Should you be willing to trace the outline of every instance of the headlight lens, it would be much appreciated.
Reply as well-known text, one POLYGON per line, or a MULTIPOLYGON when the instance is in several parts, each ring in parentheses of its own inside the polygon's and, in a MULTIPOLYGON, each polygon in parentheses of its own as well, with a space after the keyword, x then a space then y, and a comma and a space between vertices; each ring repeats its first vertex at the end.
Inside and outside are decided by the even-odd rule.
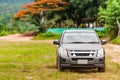
POLYGON ((60 49, 59 53, 60 51, 60 56, 65 57, 69 56, 67 54, 67 50, 63 48, 60 48, 60 49))
POLYGON ((99 49, 98 52, 97 57, 100 57, 104 56, 104 52, 103 48, 99 49))

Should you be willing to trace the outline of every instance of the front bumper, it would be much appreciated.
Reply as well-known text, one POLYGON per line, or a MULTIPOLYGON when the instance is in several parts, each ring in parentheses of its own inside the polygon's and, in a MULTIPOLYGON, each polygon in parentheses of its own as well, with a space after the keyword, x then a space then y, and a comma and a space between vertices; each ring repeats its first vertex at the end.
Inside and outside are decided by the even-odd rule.
POLYGON ((74 59, 68 58, 62 58, 61 56, 60 60, 61 62, 61 66, 65 68, 72 68, 77 67, 81 67, 86 68, 84 67, 89 68, 87 67, 94 68, 100 68, 105 67, 105 57, 101 57, 91 58, 72 58, 74 59), (83 61, 83 59, 88 61, 88 63, 86 64, 79 64, 78 61, 79 60, 82 59, 83 61))

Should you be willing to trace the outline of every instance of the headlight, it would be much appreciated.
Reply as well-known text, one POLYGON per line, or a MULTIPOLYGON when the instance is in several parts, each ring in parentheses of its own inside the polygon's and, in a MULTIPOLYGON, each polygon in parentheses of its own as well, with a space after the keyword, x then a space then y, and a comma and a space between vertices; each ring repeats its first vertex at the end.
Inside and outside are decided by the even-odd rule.
POLYGON ((68 55, 67 54, 67 50, 63 48, 60 48, 59 51, 61 57, 67 57, 68 55))
POLYGON ((98 50, 97 57, 101 57, 104 56, 104 52, 103 48, 102 48, 98 50))

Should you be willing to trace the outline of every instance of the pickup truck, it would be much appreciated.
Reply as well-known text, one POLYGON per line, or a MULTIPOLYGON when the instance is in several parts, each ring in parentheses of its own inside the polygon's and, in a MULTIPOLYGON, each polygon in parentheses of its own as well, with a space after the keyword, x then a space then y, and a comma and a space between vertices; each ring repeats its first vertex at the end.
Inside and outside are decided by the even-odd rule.
POLYGON ((62 34, 59 40, 57 40, 53 41, 53 44, 58 45, 57 48, 56 55, 57 53, 56 58, 56 65, 58 70, 62 71, 69 68, 97 68, 99 72, 105 72, 105 52, 102 46, 103 44, 107 44, 105 43, 108 41, 104 40, 101 41, 98 36, 96 32, 92 30, 65 30, 62 34))

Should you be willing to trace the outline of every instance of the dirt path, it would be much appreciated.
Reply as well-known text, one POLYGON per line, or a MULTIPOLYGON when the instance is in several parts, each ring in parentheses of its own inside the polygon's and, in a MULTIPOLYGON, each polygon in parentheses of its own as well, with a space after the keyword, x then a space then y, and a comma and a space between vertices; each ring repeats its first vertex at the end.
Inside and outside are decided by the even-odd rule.
POLYGON ((33 38, 28 36, 23 36, 20 34, 14 34, 12 35, 11 35, 0 37, 0 41, 1 40, 14 41, 29 41, 33 38))
POLYGON ((119 64, 120 64, 120 45, 108 44, 107 43, 104 47, 107 55, 109 55, 112 59, 113 61, 119 64))
POLYGON ((12 42, 17 41, 35 41, 44 42, 48 42, 52 43, 52 40, 32 40, 33 36, 24 36, 21 34, 11 34, 13 35, 4 36, 0 37, 0 40, 7 41, 14 41, 12 42))

